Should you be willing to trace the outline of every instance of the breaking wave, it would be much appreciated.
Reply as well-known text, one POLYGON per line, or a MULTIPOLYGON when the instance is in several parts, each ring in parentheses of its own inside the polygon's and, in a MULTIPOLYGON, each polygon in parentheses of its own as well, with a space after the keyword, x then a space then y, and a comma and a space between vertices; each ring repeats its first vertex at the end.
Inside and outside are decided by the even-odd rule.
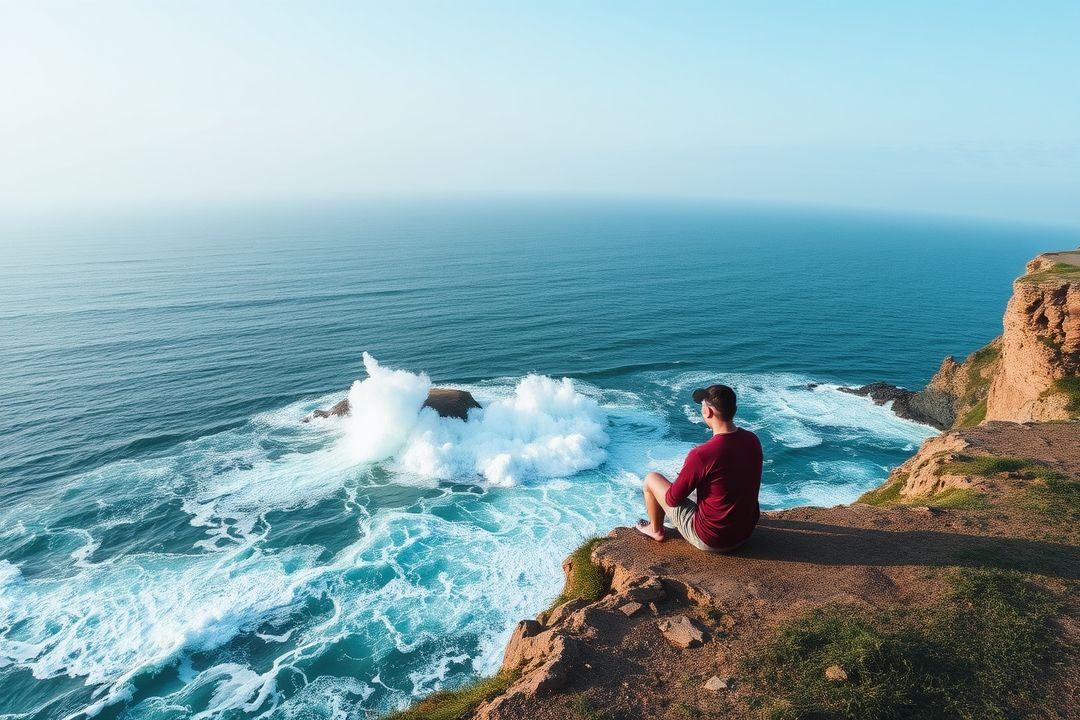
POLYGON ((524 479, 567 476, 600 465, 605 459, 607 417, 595 399, 577 393, 570 379, 557 380, 532 374, 519 381, 510 397, 496 399, 471 414, 469 421, 443 417, 422 405, 432 385, 427 375, 383 368, 366 352, 363 359, 368 378, 356 381, 348 393, 351 413, 342 420, 347 431, 343 443, 354 461, 367 462, 394 458, 398 469, 421 476, 445 480, 476 475, 495 485, 510 486, 524 479))

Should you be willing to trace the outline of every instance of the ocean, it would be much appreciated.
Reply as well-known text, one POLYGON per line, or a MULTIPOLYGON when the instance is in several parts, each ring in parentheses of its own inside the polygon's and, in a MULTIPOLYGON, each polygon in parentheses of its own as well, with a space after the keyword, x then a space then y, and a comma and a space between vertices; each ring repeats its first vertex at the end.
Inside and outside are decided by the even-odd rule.
POLYGON ((687 449, 707 438, 688 393, 702 384, 725 381, 739 393, 739 423, 760 435, 767 456, 761 497, 764 508, 845 503, 879 483, 933 431, 835 388, 879 379, 919 388, 947 354, 965 355, 997 335, 1011 280, 1036 252, 1078 245, 1078 233, 1047 228, 778 208, 695 204, 502 200, 498 202, 404 202, 217 208, 7 226, 0 237, 0 718, 372 718, 423 695, 495 671, 513 623, 541 611, 562 589, 561 561, 580 541, 641 517, 640 478, 653 468, 674 476, 687 449), (467 424, 418 409, 430 385, 468 388, 484 406, 467 424), (300 420, 349 394, 356 412, 348 419, 300 420))

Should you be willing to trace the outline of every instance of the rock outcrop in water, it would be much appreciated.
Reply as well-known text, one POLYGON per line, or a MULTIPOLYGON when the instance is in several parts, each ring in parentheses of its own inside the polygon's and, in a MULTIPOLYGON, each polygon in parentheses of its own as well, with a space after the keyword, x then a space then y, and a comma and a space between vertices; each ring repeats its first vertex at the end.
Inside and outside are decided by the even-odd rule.
POLYGON ((960 363, 948 356, 925 389, 915 393, 883 382, 843 391, 869 396, 880 405, 892 400, 892 408, 899 416, 930 424, 940 429, 975 426, 985 420, 1030 421, 1063 420, 1080 417, 1080 251, 1041 254, 1027 264, 1027 272, 1013 283, 1013 293, 1003 317, 1004 333, 960 363))
MULTIPOLYGON (((452 417, 467 421, 469 410, 482 407, 468 391, 445 388, 432 388, 422 406, 434 409, 441 417, 452 417)), ((346 398, 327 409, 317 409, 302 420, 306 423, 316 418, 338 417, 350 414, 350 401, 346 398)))
POLYGON ((983 348, 970 355, 961 363, 951 356, 946 357, 935 375, 923 390, 916 392, 882 382, 874 383, 857 388, 840 388, 841 391, 870 397, 878 406, 892 401, 892 410, 900 417, 924 423, 943 430, 959 425, 963 426, 976 424, 983 419, 989 386, 1000 356, 1001 338, 997 338, 983 348))

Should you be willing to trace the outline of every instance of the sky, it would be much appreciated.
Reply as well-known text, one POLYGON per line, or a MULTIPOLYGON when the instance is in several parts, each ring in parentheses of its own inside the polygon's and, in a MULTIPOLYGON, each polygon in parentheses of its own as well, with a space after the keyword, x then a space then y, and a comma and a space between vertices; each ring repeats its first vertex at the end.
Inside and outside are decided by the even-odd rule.
POLYGON ((1080 225, 1080 2, 654 2, 305 2, 168 0, 75 2, 0 0, 0 214, 185 204, 424 196, 473 198, 494 196, 651 197, 844 207, 1080 225))

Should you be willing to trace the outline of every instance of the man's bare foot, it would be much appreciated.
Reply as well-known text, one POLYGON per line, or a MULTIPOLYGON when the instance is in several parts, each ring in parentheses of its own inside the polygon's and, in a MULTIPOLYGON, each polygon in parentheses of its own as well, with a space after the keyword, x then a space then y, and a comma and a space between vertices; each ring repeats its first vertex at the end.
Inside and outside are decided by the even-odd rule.
POLYGON ((650 538, 658 542, 663 542, 665 536, 663 528, 658 531, 652 529, 651 523, 645 520, 639 520, 635 527, 636 530, 650 538))

